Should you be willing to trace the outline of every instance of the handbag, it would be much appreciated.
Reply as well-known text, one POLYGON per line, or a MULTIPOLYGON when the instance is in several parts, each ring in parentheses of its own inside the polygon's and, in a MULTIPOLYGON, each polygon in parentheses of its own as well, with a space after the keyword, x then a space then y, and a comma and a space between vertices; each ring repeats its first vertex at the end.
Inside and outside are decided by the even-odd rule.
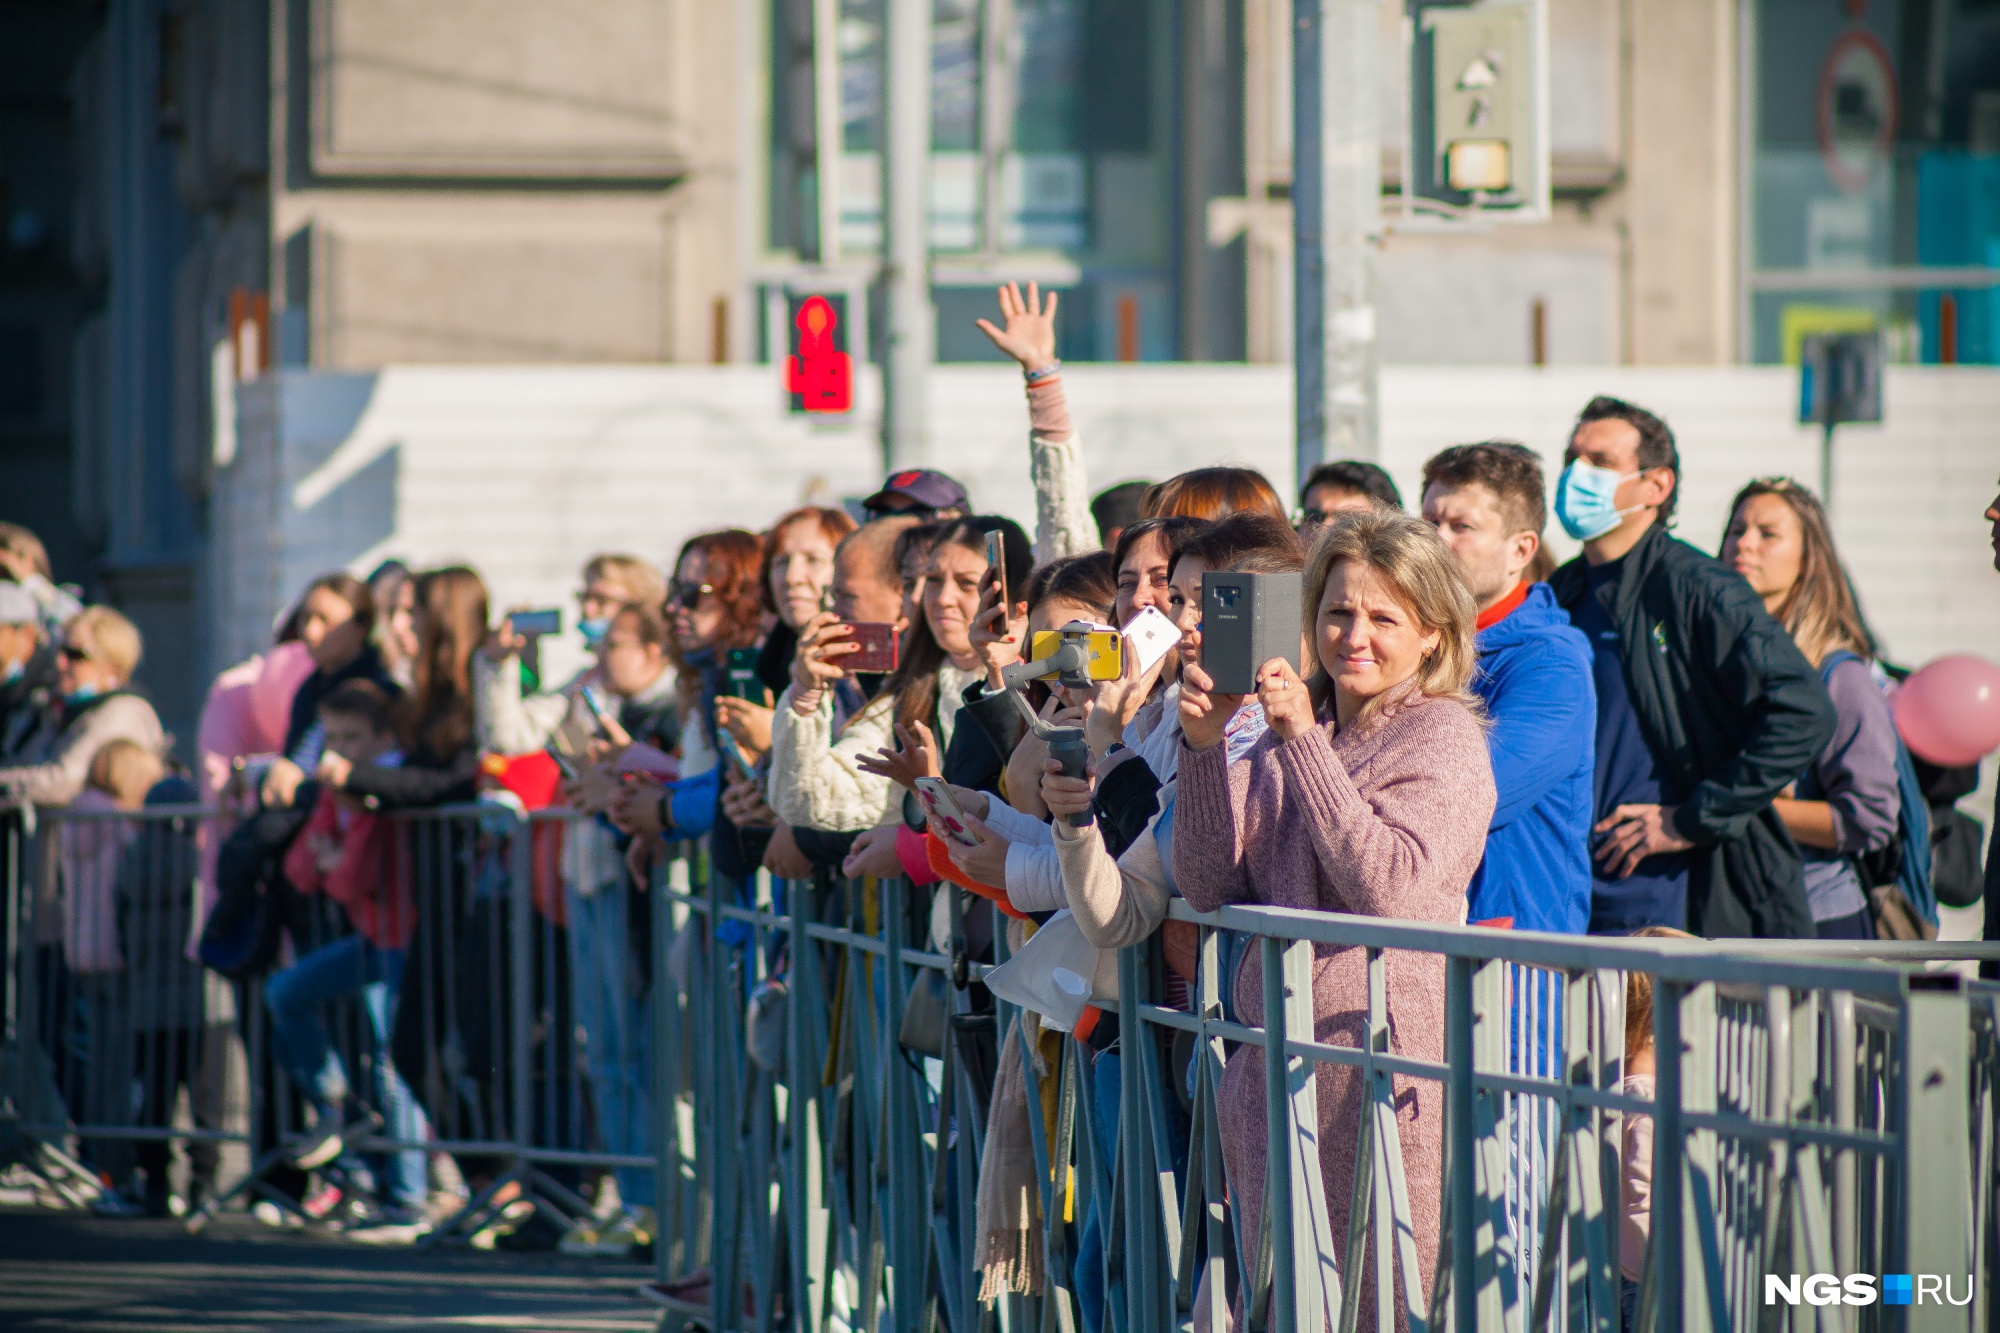
POLYGON ((906 997, 898 1035, 899 1044, 906 1050, 940 1060, 944 1057, 949 1020, 947 1000, 947 980, 943 971, 935 968, 924 968, 914 981, 906 997))

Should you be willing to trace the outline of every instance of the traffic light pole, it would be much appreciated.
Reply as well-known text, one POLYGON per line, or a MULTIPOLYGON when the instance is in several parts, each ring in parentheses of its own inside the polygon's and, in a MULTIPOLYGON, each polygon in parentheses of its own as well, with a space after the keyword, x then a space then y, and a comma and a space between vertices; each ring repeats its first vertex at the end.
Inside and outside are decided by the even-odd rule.
POLYGON ((885 233, 882 278, 886 318, 882 431, 885 466, 891 471, 924 465, 927 460, 928 378, 935 348, 928 264, 928 187, 931 103, 931 0, 887 0, 886 45, 885 233))
POLYGON ((1295 432, 1297 479, 1302 482, 1313 466, 1330 457, 1379 459, 1373 259, 1380 228, 1380 165, 1378 120, 1379 0, 1293 0, 1293 165, 1295 432))

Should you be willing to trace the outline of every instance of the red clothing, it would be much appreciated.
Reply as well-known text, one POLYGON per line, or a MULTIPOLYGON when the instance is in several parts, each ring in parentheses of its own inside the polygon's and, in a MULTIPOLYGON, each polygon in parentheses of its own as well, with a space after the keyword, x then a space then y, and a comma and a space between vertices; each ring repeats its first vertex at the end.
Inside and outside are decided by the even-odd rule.
POLYGON ((1476 619, 1476 630, 1483 630, 1503 620, 1522 604, 1527 596, 1531 585, 1526 579, 1521 579, 1507 596, 1486 611, 1479 613, 1476 619))
POLYGON ((392 822, 378 813, 342 811, 330 789, 323 789, 309 819, 286 853, 284 868, 288 880, 301 893, 323 892, 343 906, 357 931, 377 948, 402 950, 408 946, 416 916, 407 858, 392 822), (320 869, 318 850, 330 842, 338 846, 339 859, 328 872, 320 869))

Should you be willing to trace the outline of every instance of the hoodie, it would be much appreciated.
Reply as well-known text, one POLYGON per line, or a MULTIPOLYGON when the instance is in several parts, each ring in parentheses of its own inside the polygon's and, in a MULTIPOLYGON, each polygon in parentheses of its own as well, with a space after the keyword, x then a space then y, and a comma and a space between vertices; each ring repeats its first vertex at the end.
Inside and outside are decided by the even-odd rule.
POLYGON ((1592 821, 1596 707, 1590 643, 1569 621, 1547 584, 1535 583, 1512 613, 1477 634, 1478 670, 1472 687, 1485 704, 1492 723, 1486 738, 1498 797, 1487 838, 1484 857, 1470 884, 1468 918, 1473 922, 1511 916, 1515 929, 1582 934, 1588 926, 1591 902, 1590 827, 1592 821))

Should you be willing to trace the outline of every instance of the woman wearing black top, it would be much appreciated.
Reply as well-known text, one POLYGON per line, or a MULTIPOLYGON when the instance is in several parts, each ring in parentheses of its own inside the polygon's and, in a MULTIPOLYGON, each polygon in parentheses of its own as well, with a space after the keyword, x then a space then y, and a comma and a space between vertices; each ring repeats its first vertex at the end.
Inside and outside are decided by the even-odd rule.
POLYGON ((294 615, 299 640, 304 643, 316 668, 295 693, 281 757, 270 767, 260 790, 265 807, 288 807, 294 804, 298 788, 318 765, 324 739, 317 720, 320 700, 341 684, 352 679, 370 680, 394 698, 400 691, 370 640, 377 609, 367 584, 343 572, 324 574, 307 587, 294 615))

